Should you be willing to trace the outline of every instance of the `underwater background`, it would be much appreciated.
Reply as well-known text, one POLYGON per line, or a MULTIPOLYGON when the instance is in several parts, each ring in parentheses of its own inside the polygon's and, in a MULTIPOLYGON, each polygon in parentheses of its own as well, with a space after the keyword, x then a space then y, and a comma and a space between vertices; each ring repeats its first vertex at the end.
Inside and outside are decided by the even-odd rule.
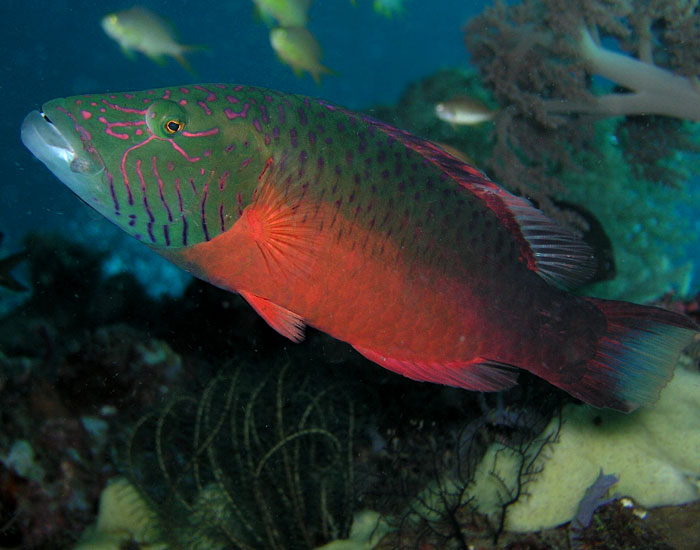
MULTIPOLYGON (((531 98, 566 93, 564 85, 542 84, 546 71, 525 55, 514 61, 523 70, 505 87, 497 68, 522 39, 507 32, 529 24, 521 12, 504 19, 496 12, 479 20, 483 34, 470 26, 492 3, 450 0, 317 0, 310 5, 307 26, 322 47, 320 85, 307 71, 299 76, 270 47, 270 20, 249 0, 140 2, 173 26, 178 42, 199 47, 184 53, 196 76, 168 56, 162 65, 139 53, 127 57, 99 25, 104 15, 132 8, 132 2, 8 2, 3 3, 0 86, 4 103, 0 155, 6 176, 0 186, 0 260, 21 252, 0 276, 0 412, 0 548, 318 548, 502 548, 539 550, 565 548, 699 548, 700 392, 696 349, 684 357, 676 383, 657 407, 631 416, 595 411, 526 374, 517 388, 497 394, 481 394, 409 381, 375 367, 345 345, 311 329, 305 343, 294 345, 272 331, 241 299, 195 280, 122 232, 75 197, 20 142, 19 129, 25 116, 49 99, 83 93, 138 90, 195 82, 240 83, 324 98, 455 149, 497 181, 533 201, 559 222, 584 236, 600 257, 596 281, 580 291, 588 295, 661 305, 698 318, 700 281, 700 137, 697 120, 661 115, 587 118, 585 112, 559 120, 531 98), (483 123, 453 124, 437 117, 436 104, 466 95, 492 112, 483 123), (566 485, 572 474, 559 461, 582 473, 577 484, 566 485), (561 431, 564 425, 582 428, 573 434, 561 431), (552 485, 564 486, 569 496, 557 494, 552 485)), ((700 15, 697 3, 665 1, 653 28, 660 52, 653 60, 680 73, 700 59, 700 15), (671 35, 668 13, 688 18, 671 35)), ((589 93, 619 92, 618 84, 600 76, 584 78, 589 93)), ((572 10, 618 9, 623 2, 580 2, 572 10)), ((616 40, 612 31, 603 42, 618 53, 635 41, 616 40)), ((540 9, 561 10, 564 3, 548 0, 540 9)), ((551 24, 543 17, 531 26, 551 24)))

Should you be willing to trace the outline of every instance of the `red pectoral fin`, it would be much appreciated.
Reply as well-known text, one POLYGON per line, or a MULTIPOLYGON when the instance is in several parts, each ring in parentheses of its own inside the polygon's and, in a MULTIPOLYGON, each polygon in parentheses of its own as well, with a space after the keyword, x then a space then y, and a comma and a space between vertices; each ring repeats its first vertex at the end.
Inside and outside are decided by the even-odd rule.
POLYGON ((296 314, 264 298, 259 297, 244 291, 240 291, 240 293, 263 319, 274 329, 284 336, 295 342, 301 342, 304 338, 304 332, 305 324, 302 318, 296 314))
POLYGON ((266 165, 260 177, 260 184, 256 190, 253 201, 244 211, 242 216, 237 223, 238 229, 248 235, 254 242, 264 263, 267 276, 276 278, 283 284, 294 278, 308 275, 310 266, 316 255, 325 245, 328 234, 323 232, 322 208, 318 201, 308 197, 306 186, 300 181, 295 181, 295 172, 283 157, 278 161, 271 158, 266 165))

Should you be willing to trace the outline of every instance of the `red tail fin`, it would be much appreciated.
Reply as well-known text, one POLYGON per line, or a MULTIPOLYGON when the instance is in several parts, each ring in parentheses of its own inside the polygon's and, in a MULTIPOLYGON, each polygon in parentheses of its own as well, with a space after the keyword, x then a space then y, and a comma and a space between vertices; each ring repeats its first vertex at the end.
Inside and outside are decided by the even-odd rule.
POLYGON ((681 352, 698 333, 698 326, 685 316, 659 308, 637 305, 629 303, 585 298, 605 315, 607 322, 607 332, 599 339, 595 357, 587 363, 587 370, 580 381, 571 387, 564 388, 567 392, 596 407, 606 407, 628 412, 656 401, 661 390, 672 377, 675 365, 681 352))

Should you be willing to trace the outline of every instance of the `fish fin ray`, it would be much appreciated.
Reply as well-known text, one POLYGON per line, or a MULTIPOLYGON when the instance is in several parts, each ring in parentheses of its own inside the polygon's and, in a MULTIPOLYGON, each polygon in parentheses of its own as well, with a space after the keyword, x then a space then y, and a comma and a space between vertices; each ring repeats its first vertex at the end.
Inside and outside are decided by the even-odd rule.
POLYGON ((564 384, 553 382, 572 395, 596 407, 605 407, 627 412, 653 404, 658 398, 661 391, 671 378, 682 350, 698 337, 698 326, 684 315, 658 308, 622 302, 585 298, 605 315, 607 322, 607 331, 599 340, 593 358, 587 362, 581 375, 564 384))
MULTIPOLYGON (((475 188, 482 198, 488 193, 500 199, 504 211, 496 212, 502 220, 509 215, 514 219, 520 234, 529 248, 528 257, 534 260, 535 271, 549 283, 562 288, 574 288, 580 286, 593 277, 597 268, 593 250, 583 241, 548 217, 525 199, 513 195, 494 184, 486 186, 476 184, 475 188)), ((513 227, 508 228, 512 231, 517 229, 513 227)))
POLYGON ((470 361, 429 362, 399 359, 385 356, 373 350, 360 346, 352 346, 360 353, 368 359, 387 369, 417 381, 425 381, 477 391, 500 391, 514 386, 517 382, 517 368, 500 362, 481 358, 476 358, 470 361))
MULTIPOLYGON (((597 265, 593 251, 588 244, 549 218, 526 199, 512 194, 491 181, 486 176, 473 173, 471 167, 464 165, 468 170, 462 170, 462 178, 458 172, 454 175, 461 186, 469 190, 485 202, 507 228, 520 241, 521 257, 528 267, 537 273, 548 283, 561 288, 569 289, 581 286, 595 275, 597 265)), ((451 158, 448 166, 442 166, 451 176, 456 169, 451 158)))
POLYGON ((245 291, 239 291, 242 296, 265 321, 275 330, 282 335, 297 343, 302 341, 305 336, 305 322, 300 316, 264 298, 257 296, 245 291))
POLYGON ((151 60, 157 64, 161 66, 165 66, 167 63, 166 59, 164 55, 148 53, 144 54, 151 60))
POLYGON ((255 193, 252 203, 246 207, 240 220, 242 227, 254 240, 264 260, 271 277, 294 278, 308 276, 314 257, 323 247, 329 235, 319 230, 322 225, 317 212, 317 203, 305 196, 305 188, 290 175, 284 158, 276 162, 271 156, 259 178, 260 183, 255 193))

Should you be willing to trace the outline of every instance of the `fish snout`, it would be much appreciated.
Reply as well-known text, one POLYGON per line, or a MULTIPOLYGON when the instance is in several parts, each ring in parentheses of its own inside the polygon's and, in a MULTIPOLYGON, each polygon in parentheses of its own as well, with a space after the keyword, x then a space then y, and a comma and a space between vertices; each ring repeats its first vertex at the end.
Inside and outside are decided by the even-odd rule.
POLYGON ((49 117, 45 112, 32 111, 25 118, 21 127, 21 137, 22 141, 35 157, 43 163, 65 184, 85 200, 95 194, 95 186, 102 178, 105 167, 101 157, 93 147, 89 140, 85 140, 73 129, 72 122, 68 117, 58 112, 49 117), (65 124, 61 124, 62 120, 52 120, 66 118, 65 124))

